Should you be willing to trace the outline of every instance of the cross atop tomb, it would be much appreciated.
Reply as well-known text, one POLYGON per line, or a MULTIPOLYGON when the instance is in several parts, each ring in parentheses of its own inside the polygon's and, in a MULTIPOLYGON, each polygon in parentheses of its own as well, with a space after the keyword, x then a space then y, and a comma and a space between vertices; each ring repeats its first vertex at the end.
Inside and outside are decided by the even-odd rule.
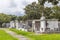
POLYGON ((42 15, 40 19, 41 20, 45 20, 45 17, 43 12, 42 15))
POLYGON ((42 13, 42 16, 44 16, 44 13, 42 13))

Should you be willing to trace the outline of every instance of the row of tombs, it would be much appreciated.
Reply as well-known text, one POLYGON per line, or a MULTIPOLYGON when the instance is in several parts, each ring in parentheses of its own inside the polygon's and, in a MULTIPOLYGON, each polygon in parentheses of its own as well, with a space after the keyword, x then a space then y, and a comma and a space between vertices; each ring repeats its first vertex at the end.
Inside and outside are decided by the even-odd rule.
POLYGON ((59 23, 58 19, 45 19, 44 15, 43 17, 42 15, 41 19, 34 20, 30 20, 22 21, 18 22, 17 20, 15 21, 11 21, 11 22, 6 24, 7 27, 11 28, 15 28, 19 30, 26 31, 39 32, 43 33, 46 32, 59 32, 60 30, 60 21, 59 23))
POLYGON ((11 21, 11 22, 6 24, 6 27, 13 28, 15 28, 19 30, 26 31, 39 32, 49 32, 56 31, 60 31, 60 22, 56 19, 49 19, 43 20, 37 19, 39 20, 29 20, 22 22, 24 21, 20 21, 20 22, 16 20, 17 21, 11 21))

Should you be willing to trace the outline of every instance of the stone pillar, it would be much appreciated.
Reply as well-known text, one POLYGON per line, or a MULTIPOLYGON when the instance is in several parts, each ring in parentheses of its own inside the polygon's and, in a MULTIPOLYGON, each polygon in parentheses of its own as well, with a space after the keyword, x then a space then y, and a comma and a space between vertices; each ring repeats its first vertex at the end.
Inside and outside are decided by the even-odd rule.
POLYGON ((32 32, 35 31, 35 21, 32 21, 32 32))
POLYGON ((44 16, 42 16, 40 20, 40 26, 41 24, 40 28, 40 32, 45 32, 46 28, 46 20, 44 16))
POLYGON ((19 25, 18 20, 15 20, 16 25, 15 23, 16 26, 16 29, 19 29, 19 25))

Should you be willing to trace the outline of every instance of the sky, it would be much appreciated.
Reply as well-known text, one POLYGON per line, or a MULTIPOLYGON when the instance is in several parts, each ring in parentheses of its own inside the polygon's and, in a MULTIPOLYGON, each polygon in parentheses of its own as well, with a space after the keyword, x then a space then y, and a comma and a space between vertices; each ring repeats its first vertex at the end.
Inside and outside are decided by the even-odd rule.
MULTIPOLYGON (((38 4, 38 1, 36 0, 0 0, 0 13, 10 14, 20 16, 24 15, 24 10, 23 10, 25 6, 33 2, 37 2, 38 4)), ((48 5, 46 1, 45 6, 48 6, 49 7, 53 5, 50 3, 48 5)))
POLYGON ((24 11, 23 8, 27 5, 31 3, 36 1, 37 3, 37 0, 0 0, 0 13, 10 14, 20 16, 20 15, 24 15, 24 11))

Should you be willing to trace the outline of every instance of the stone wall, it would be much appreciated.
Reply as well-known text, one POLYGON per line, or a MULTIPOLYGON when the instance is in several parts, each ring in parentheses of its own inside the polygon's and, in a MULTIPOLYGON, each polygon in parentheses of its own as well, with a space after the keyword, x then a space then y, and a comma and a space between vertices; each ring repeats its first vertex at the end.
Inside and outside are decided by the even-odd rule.
POLYGON ((47 23, 47 28, 51 31, 58 31, 59 30, 58 27, 59 29, 58 24, 58 20, 54 19, 56 20, 48 20, 47 23))
POLYGON ((60 32, 60 20, 58 23, 59 30, 60 32))
MULTIPOLYGON (((10 23, 10 27, 14 27, 15 27, 16 26, 16 27, 19 27, 17 28, 22 30, 22 29, 26 30, 30 30, 31 28, 31 31, 36 31, 34 32, 40 31, 41 23, 40 19, 36 20, 30 20, 23 22, 16 22, 16 23, 11 21, 10 23), (15 24, 18 23, 17 25, 18 26, 14 25, 15 24)), ((56 19, 47 19, 46 21, 46 25, 45 32, 51 32, 54 31, 52 32, 60 31, 60 22, 56 19)))

